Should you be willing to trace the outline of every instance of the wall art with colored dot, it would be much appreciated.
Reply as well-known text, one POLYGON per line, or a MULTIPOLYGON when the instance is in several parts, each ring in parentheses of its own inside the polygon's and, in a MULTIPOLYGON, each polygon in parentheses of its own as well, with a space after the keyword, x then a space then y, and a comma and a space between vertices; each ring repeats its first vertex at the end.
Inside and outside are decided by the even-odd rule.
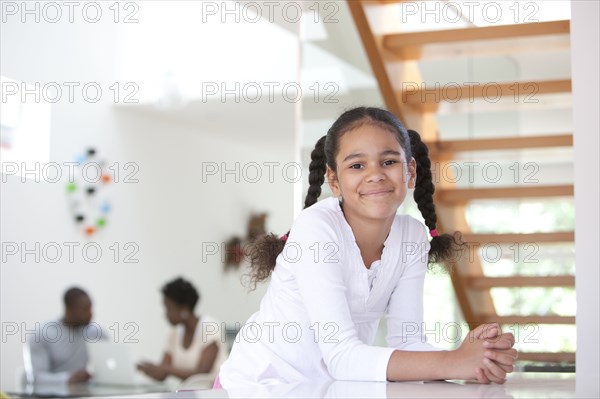
POLYGON ((72 220, 78 230, 87 237, 96 236, 107 227, 112 206, 109 199, 110 187, 113 183, 112 175, 106 160, 99 156, 95 148, 89 148, 83 153, 78 155, 73 163, 73 169, 66 184, 66 192, 72 220))

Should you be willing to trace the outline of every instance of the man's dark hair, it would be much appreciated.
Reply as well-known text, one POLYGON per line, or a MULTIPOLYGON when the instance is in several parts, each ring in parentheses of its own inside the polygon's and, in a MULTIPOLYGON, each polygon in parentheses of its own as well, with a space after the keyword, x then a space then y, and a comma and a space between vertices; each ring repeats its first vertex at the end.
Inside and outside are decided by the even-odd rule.
POLYGON ((77 287, 73 287, 68 289, 65 293, 63 298, 65 307, 71 307, 79 298, 84 296, 89 297, 89 295, 82 289, 77 287))

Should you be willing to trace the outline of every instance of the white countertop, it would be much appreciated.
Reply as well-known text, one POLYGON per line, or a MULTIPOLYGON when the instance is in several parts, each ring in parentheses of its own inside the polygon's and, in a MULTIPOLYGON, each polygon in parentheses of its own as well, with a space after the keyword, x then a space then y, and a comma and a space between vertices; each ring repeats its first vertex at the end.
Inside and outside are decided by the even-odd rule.
POLYGON ((333 381, 325 384, 310 384, 282 385, 269 388, 265 387, 231 391, 223 390, 199 390, 126 396, 120 398, 172 399, 259 397, 264 398, 296 397, 343 398, 364 397, 375 398, 575 398, 575 373, 529 373, 521 372, 510 374, 505 384, 501 385, 496 384, 484 385, 459 381, 413 382, 387 383, 333 381))

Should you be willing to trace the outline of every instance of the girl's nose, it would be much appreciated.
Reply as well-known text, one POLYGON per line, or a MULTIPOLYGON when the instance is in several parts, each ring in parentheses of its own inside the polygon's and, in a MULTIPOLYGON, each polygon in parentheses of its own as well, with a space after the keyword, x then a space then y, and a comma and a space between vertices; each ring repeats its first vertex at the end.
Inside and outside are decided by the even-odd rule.
POLYGON ((378 182, 384 180, 386 176, 383 172, 382 168, 379 166, 374 166, 370 168, 367 174, 366 179, 368 182, 378 182))

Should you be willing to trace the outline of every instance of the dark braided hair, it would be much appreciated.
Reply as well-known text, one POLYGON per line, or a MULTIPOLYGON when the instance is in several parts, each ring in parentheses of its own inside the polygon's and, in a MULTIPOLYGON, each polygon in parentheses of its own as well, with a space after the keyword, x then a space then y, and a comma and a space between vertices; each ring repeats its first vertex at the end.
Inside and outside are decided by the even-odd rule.
MULTIPOLYGON (((432 231, 436 230, 437 217, 433 200, 433 196, 435 189, 432 178, 431 167, 431 161, 429 157, 429 150, 417 132, 412 130, 407 130, 411 144, 412 156, 416 162, 416 179, 413 197, 424 220, 431 233, 432 231)), ((456 260, 456 256, 460 254, 466 244, 463 243, 459 231, 452 234, 442 234, 432 237, 428 260, 428 264, 439 263, 450 263, 456 260)))
MULTIPOLYGON (((304 202, 304 209, 316 203, 321 193, 321 188, 324 182, 327 166, 337 173, 337 165, 335 160, 343 134, 366 124, 378 126, 394 134, 401 146, 408 160, 414 157, 417 165, 417 176, 414 193, 414 198, 429 230, 435 230, 437 219, 433 201, 434 185, 432 180, 431 167, 427 146, 422 141, 418 133, 411 130, 407 131, 397 117, 387 110, 371 107, 358 107, 346 111, 335 121, 326 134, 318 140, 311 154, 311 162, 309 166, 309 186, 307 195, 304 202)), ((268 234, 258 238, 250 248, 249 252, 250 260, 250 281, 254 289, 258 282, 265 280, 269 277, 276 264, 276 258, 283 250, 289 230, 281 239, 273 234, 268 234)), ((439 263, 449 264, 454 260, 465 244, 461 242, 460 233, 434 235, 430 243, 431 247, 428 260, 428 264, 439 263)))
POLYGON ((304 208, 307 208, 316 203, 321 193, 321 188, 325 180, 327 160, 325 149, 325 144, 327 136, 322 136, 317 142, 314 149, 311 154, 311 162, 309 166, 309 186, 307 195, 305 199, 304 208))

